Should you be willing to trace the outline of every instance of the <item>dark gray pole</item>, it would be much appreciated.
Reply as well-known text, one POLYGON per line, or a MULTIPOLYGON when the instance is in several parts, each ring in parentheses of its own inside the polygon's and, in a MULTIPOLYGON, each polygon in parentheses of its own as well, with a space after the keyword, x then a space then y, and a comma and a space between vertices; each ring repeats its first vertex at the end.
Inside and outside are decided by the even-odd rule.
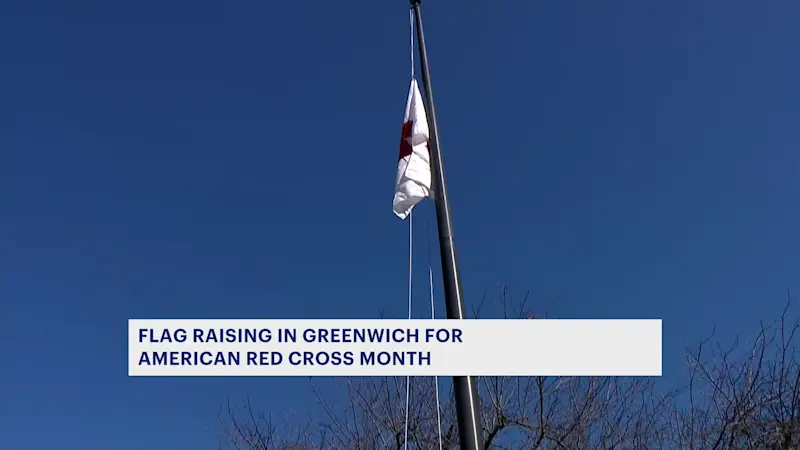
MULTIPOLYGON (((420 0, 409 0, 415 15, 423 87, 424 91, 424 103, 427 113, 430 135, 429 148, 432 173, 432 188, 434 192, 440 250, 442 265, 447 319, 465 319, 462 291, 456 256, 452 223, 442 160, 440 152, 439 139, 426 50, 420 7, 420 0)), ((480 412, 480 403, 474 378, 469 376, 453 377, 461 450, 484 450, 480 412)))

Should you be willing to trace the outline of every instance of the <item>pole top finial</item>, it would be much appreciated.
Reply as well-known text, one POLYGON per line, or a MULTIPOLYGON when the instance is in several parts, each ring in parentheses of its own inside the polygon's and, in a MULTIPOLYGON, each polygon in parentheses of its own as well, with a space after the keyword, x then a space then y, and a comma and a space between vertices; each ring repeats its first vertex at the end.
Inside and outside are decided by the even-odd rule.
POLYGON ((421 1, 422 0, 410 0, 410 3, 412 7, 420 5, 421 1))

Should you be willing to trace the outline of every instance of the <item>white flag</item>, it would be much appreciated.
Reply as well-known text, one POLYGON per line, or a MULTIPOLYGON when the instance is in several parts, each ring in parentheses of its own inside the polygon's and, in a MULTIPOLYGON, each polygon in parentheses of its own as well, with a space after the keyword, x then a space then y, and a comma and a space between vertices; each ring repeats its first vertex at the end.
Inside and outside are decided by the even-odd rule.
POLYGON ((395 191, 393 202, 393 212, 402 219, 406 218, 416 204, 431 195, 431 173, 428 146, 429 132, 426 114, 416 79, 412 79, 406 107, 402 130, 395 191))

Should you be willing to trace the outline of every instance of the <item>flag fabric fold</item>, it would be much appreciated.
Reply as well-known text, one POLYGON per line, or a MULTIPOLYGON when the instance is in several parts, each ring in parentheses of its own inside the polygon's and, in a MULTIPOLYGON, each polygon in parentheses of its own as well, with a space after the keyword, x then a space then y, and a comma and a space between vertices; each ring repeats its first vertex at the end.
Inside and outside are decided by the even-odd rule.
POLYGON ((428 145, 429 133, 427 117, 416 79, 412 79, 406 106, 401 136, 397 174, 393 205, 393 213, 404 220, 411 212, 415 205, 431 195, 431 172, 428 145))

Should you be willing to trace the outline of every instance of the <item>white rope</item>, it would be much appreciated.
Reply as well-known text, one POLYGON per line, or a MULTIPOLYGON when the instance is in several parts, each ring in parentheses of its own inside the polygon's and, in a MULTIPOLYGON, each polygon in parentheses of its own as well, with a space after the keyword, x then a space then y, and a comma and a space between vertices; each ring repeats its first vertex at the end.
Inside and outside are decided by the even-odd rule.
POLYGON ((414 14, 413 9, 409 9, 410 27, 410 48, 411 70, 411 78, 413 79, 415 76, 414 48, 414 14))
MULTIPOLYGON (((438 376, 435 376, 435 397, 437 409, 438 438, 439 440, 439 449, 442 450, 443 448, 442 432, 441 417, 441 413, 439 393, 438 376)), ((431 311, 431 320, 435 319, 434 295, 433 288, 432 268, 429 262, 429 283, 430 289, 431 311)))
MULTIPOLYGON (((431 244, 429 223, 426 220, 427 241, 429 276, 429 291, 431 306, 431 319, 435 320, 435 310, 434 293, 432 271, 431 244)), ((439 449, 443 450, 443 445, 441 417, 441 411, 439 391, 438 376, 435 376, 435 398, 437 410, 438 439, 439 443, 439 449)))
MULTIPOLYGON (((412 278, 413 244, 413 224, 412 220, 413 214, 409 212, 409 261, 408 284, 408 319, 412 319, 412 278)), ((406 376, 406 402, 405 415, 404 438, 404 449, 408 450, 409 407, 410 409, 410 376, 406 376)))
MULTIPOLYGON (((413 215, 410 211, 409 216, 409 264, 408 287, 408 319, 411 320, 412 316, 412 278, 413 244, 413 226, 412 217, 413 215)), ((408 450, 409 409, 410 411, 410 396, 411 392, 410 385, 410 376, 406 376, 406 404, 405 413, 404 436, 404 449, 408 450)), ((414 33, 413 10, 409 9, 410 39, 410 49, 411 75, 412 81, 415 77, 414 66, 414 33)))

